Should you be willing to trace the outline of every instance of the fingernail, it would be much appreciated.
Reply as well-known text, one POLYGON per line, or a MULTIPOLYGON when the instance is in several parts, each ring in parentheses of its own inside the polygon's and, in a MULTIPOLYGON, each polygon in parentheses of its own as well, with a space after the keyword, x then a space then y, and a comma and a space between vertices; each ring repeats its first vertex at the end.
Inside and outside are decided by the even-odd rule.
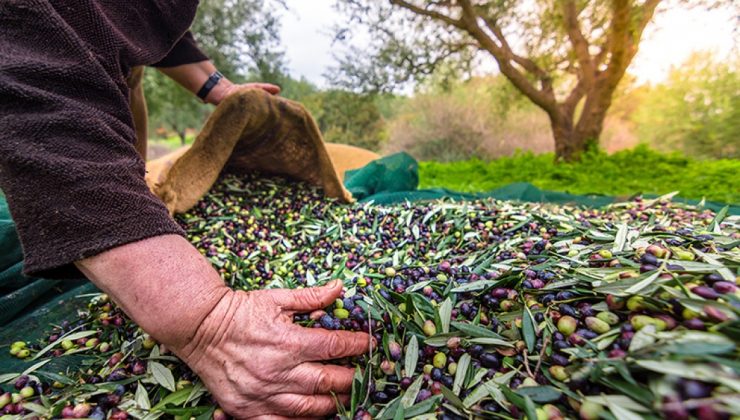
POLYGON ((337 285, 341 282, 338 280, 333 280, 327 284, 328 289, 329 288, 333 288, 337 287, 337 285))

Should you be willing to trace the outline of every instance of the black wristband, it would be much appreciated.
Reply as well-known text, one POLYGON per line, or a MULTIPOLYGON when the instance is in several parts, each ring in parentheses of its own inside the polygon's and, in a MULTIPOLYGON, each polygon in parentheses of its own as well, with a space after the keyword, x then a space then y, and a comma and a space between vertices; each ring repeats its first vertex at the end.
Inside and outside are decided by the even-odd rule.
POLYGON ((224 76, 218 71, 217 71, 210 75, 208 79, 197 93, 197 95, 201 100, 205 101, 205 99, 211 91, 219 82, 224 76))

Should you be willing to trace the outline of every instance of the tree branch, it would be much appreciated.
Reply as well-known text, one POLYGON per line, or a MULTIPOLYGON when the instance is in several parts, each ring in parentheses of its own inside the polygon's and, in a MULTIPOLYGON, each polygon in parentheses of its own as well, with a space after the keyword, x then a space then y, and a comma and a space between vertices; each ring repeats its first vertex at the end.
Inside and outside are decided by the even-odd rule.
POLYGON ((508 79, 524 94, 533 102, 542 108, 549 114, 553 116, 558 113, 557 104, 550 83, 543 83, 543 90, 539 90, 533 86, 523 73, 513 66, 511 62, 517 62, 513 53, 502 44, 501 46, 497 45, 491 37, 482 30, 477 21, 479 17, 475 11, 474 7, 469 0, 458 0, 463 12, 460 21, 463 29, 479 42, 481 47, 488 51, 494 58, 498 64, 503 75, 508 79))
POLYGON ((565 100, 562 102, 561 109, 564 115, 565 115, 572 119, 574 115, 576 107, 581 100, 587 92, 586 85, 583 79, 579 79, 576 85, 565 100))
POLYGON ((615 85, 621 78, 632 59, 637 52, 639 42, 645 28, 653 16, 656 8, 661 0, 646 0, 640 18, 633 30, 629 30, 633 27, 632 17, 634 13, 629 0, 613 0, 613 17, 608 36, 609 42, 608 47, 611 55, 607 69, 602 72, 608 85, 615 85))
POLYGON ((497 39, 504 50, 511 55, 513 61, 520 65, 520 66, 540 79, 548 77, 547 73, 538 66, 530 59, 518 55, 513 52, 501 29, 491 18, 483 17, 482 19, 497 39))
POLYGON ((578 19, 578 13, 574 0, 568 0, 563 2, 564 21, 567 33, 574 50, 580 68, 581 78, 587 86, 593 85, 595 74, 595 66, 589 51, 589 43, 581 31, 578 19))
POLYGON ((411 3, 407 1, 401 0, 389 0, 391 4, 404 8, 416 14, 429 17, 443 22, 461 29, 464 29, 460 20, 455 19, 451 17, 436 11, 422 8, 411 3))

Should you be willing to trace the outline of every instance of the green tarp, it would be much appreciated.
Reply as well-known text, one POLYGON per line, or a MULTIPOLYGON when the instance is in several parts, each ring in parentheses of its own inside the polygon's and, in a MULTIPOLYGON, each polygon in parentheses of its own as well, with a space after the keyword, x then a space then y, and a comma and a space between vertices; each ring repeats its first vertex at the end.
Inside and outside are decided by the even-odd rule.
MULTIPOLYGON (((0 328, 0 349, 17 339, 35 340, 52 324, 66 318, 71 318, 79 308, 80 302, 74 297, 96 291, 95 287, 85 280, 71 281, 60 281, 22 277, 22 254, 20 245, 4 198, 0 194, 0 328)), ((406 153, 398 153, 373 162, 363 168, 347 172, 345 179, 345 185, 359 201, 380 204, 447 198, 461 200, 488 198, 534 202, 569 203, 582 206, 601 207, 617 201, 614 197, 598 195, 575 195, 561 192, 543 191, 528 183, 511 184, 491 191, 474 194, 463 193, 440 189, 417 190, 418 182, 418 163, 406 153)), ((11 371, 23 365, 20 361, 11 357, 7 351, 0 351, 0 373, 11 371)), ((707 202, 704 206, 716 211, 725 206, 720 203, 707 202)), ((740 214, 740 206, 729 206, 729 214, 740 214)), ((697 204, 697 200, 684 200, 679 198, 674 200, 697 204)))
MULTIPOLYGON (((418 163, 407 153, 398 153, 373 162, 358 170, 348 171, 345 177, 345 185, 357 199, 363 202, 373 202, 377 204, 390 204, 407 201, 430 200, 444 198, 464 200, 491 198, 502 200, 515 200, 529 202, 543 202, 563 204, 571 204, 590 207, 602 207, 620 201, 615 197, 595 194, 578 195, 561 192, 542 190, 531 184, 523 182, 506 185, 491 191, 476 193, 463 193, 440 188, 432 189, 418 190, 418 163)), ((703 206, 716 212, 727 205, 723 203, 704 202, 703 206)), ((729 205, 728 215, 740 215, 740 205, 729 205)), ((674 197, 674 201, 697 205, 701 201, 674 197)), ((657 197, 654 195, 644 195, 648 197, 657 197)))

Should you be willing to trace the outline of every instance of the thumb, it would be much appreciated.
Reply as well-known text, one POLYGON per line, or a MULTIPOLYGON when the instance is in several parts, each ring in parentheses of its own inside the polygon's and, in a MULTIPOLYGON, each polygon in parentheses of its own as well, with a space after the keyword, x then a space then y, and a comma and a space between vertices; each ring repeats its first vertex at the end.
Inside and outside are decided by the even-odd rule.
POLYGON ((271 290, 272 296, 276 304, 286 310, 300 312, 307 312, 323 308, 329 305, 340 296, 343 288, 343 283, 339 280, 334 280, 324 286, 292 290, 284 289, 279 289, 271 290))

